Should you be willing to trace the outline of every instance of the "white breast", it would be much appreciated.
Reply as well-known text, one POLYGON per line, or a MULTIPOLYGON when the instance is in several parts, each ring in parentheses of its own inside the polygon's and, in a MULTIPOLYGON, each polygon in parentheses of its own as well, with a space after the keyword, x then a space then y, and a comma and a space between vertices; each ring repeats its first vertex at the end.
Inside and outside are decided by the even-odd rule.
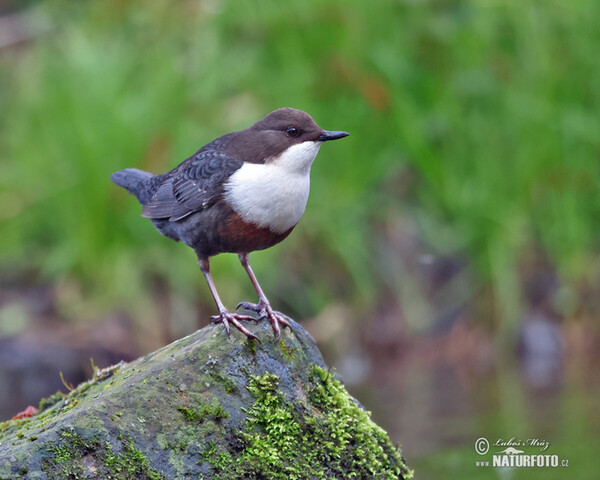
POLYGON ((246 163, 230 177, 225 186, 225 199, 232 207, 246 222, 253 223, 261 227, 266 227, 276 233, 283 233, 296 225, 304 212, 308 198, 310 185, 310 168, 318 152, 321 142, 304 142, 289 148, 281 155, 262 164, 246 163))

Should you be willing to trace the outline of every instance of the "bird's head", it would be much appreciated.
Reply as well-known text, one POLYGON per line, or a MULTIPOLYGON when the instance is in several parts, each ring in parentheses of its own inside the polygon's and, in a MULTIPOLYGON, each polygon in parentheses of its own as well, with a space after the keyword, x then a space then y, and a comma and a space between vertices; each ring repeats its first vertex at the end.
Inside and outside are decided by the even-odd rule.
POLYGON ((279 165, 288 170, 301 172, 309 170, 315 158, 322 143, 327 141, 339 139, 348 136, 348 132, 340 131, 327 131, 318 126, 311 116, 305 112, 294 108, 281 108, 272 112, 251 126, 247 131, 252 133, 256 140, 261 146, 266 163, 271 163, 279 165))

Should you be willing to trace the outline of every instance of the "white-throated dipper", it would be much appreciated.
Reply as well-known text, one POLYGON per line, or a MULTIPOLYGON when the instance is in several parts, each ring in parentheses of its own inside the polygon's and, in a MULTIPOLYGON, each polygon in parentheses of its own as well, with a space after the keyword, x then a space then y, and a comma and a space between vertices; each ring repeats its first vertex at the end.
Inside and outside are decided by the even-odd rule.
POLYGON ((280 335, 280 324, 292 328, 282 314, 272 309, 248 262, 249 252, 268 248, 284 240, 295 227, 305 210, 309 192, 311 166, 323 142, 343 138, 350 134, 342 131, 326 131, 319 127, 308 113, 292 108, 279 108, 245 130, 229 133, 210 142, 171 171, 158 175, 131 168, 116 172, 111 177, 112 181, 135 195, 143 207, 141 216, 150 219, 160 233, 176 241, 181 241, 195 250, 202 270, 220 314, 211 317, 213 322, 222 322, 229 334, 229 322, 250 338, 258 338, 241 324, 240 320, 256 320, 251 316, 228 311, 221 301, 209 271, 209 258, 220 253, 237 253, 258 295, 258 303, 240 302, 237 307, 257 312, 260 319, 269 318, 277 341, 280 335))

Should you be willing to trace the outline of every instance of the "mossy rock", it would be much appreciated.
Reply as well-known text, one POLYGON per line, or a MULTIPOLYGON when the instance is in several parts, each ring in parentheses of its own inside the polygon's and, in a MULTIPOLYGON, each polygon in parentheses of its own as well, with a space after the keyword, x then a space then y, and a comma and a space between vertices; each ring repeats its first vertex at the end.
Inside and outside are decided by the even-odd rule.
POLYGON ((399 479, 412 477, 397 447, 393 446, 384 431, 370 420, 369 414, 346 391, 333 372, 328 370, 313 340, 300 325, 293 323, 294 331, 285 330, 279 343, 274 343, 268 322, 248 326, 263 342, 250 341, 236 331, 228 339, 221 326, 209 326, 133 362, 97 371, 92 380, 82 384, 65 396, 55 395, 40 402, 40 411, 35 417, 0 423, 0 479, 227 479, 399 479))

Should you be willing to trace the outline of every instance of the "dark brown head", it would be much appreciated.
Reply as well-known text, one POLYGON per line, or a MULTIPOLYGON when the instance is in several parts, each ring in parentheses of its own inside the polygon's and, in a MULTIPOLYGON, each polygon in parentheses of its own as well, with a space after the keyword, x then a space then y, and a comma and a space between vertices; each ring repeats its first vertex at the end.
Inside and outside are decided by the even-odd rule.
POLYGON ((289 107, 275 110, 251 126, 250 129, 265 132, 276 132, 284 143, 292 144, 301 143, 305 141, 323 141, 332 140, 345 137, 348 133, 339 131, 333 132, 326 131, 319 127, 309 114, 303 111, 289 107))
POLYGON ((235 147, 237 157, 253 163, 263 163, 279 157, 291 147, 304 144, 316 146, 315 154, 322 142, 342 138, 350 134, 342 131, 327 131, 318 126, 309 114, 300 110, 292 108, 281 108, 272 112, 245 130, 235 133, 236 138, 228 148, 235 147))

